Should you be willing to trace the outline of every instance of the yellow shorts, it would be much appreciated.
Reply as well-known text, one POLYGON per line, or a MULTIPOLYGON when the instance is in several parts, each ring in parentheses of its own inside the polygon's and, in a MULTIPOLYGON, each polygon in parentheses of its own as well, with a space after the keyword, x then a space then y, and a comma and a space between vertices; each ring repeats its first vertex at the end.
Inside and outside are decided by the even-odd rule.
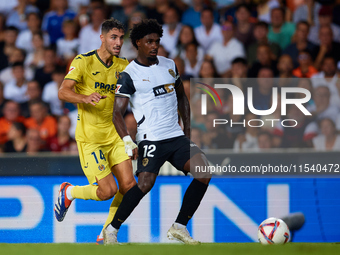
POLYGON ((77 142, 80 160, 83 171, 87 178, 90 184, 97 182, 96 179, 100 180, 107 176, 111 173, 111 168, 116 165, 124 161, 130 159, 126 153, 124 143, 118 135, 111 144, 95 144, 91 143, 77 142))

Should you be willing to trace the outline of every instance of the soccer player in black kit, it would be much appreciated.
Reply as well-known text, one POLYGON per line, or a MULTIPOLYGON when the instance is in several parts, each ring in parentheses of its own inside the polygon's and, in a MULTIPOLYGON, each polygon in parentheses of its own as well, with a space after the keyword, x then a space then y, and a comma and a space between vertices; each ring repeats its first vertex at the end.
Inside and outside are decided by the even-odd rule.
POLYGON ((144 20, 132 28, 130 36, 132 43, 138 50, 138 57, 130 63, 120 75, 117 84, 114 112, 114 123, 118 133, 122 138, 128 134, 123 116, 130 100, 133 113, 138 125, 137 131, 138 153, 138 169, 136 173, 139 182, 125 194, 112 222, 103 232, 105 245, 117 243, 117 234, 120 227, 145 195, 152 189, 160 169, 164 162, 168 161, 176 168, 186 174, 190 172, 194 178, 185 193, 180 211, 175 221, 168 231, 167 235, 169 239, 175 239, 187 244, 199 244, 190 235, 186 227, 202 200, 207 189, 211 177, 209 173, 195 173, 195 166, 208 166, 208 161, 205 155, 190 139, 190 106, 177 70, 173 60, 163 57, 157 56, 159 45, 163 32, 162 27, 154 20, 144 20), (178 111, 185 127, 183 131, 178 123, 178 111))

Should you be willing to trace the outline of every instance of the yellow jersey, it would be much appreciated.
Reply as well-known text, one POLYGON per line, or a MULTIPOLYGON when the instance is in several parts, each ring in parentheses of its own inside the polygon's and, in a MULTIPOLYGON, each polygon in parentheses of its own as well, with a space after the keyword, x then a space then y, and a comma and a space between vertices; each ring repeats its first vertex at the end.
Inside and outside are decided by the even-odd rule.
POLYGON ((120 72, 122 72, 129 63, 126 59, 114 56, 112 65, 107 66, 99 57, 96 49, 85 54, 80 54, 76 56, 72 62, 68 73, 64 78, 76 81, 75 90, 76 93, 84 95, 89 95, 95 92, 108 96, 104 99, 102 99, 95 105, 82 103, 78 104, 78 114, 76 132, 76 140, 80 142, 100 144, 108 144, 112 142, 117 134, 117 133, 112 121, 115 95, 116 85, 120 72))

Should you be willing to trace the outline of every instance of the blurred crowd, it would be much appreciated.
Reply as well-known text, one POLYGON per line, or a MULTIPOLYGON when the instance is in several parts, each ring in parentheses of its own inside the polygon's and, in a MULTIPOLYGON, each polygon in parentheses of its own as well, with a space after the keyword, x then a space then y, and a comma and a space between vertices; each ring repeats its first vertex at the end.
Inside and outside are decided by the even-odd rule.
MULTIPOLYGON (((127 32, 120 55, 131 61, 138 55, 129 39, 129 28, 144 18, 155 18, 164 28, 159 55, 172 58, 176 64, 192 107, 192 140, 204 149, 228 148, 237 151, 255 151, 274 148, 314 148, 318 150, 340 150, 340 139, 338 135, 340 128, 340 82, 338 78, 340 55, 340 0, 332 0, 160 0, 1 0, 0 5, 0 152, 64 151, 78 153, 74 137, 77 115, 76 105, 59 101, 58 91, 70 63, 77 54, 84 53, 100 47, 100 26, 105 19, 113 17, 124 23, 127 32), (224 119, 238 121, 264 118, 248 113, 244 116, 233 116, 232 111, 232 97, 227 94, 223 107, 209 110, 208 115, 203 118, 200 113, 200 97, 195 94, 194 84, 190 84, 190 78, 219 78, 228 79, 246 93, 248 86, 254 87, 254 108, 263 110, 271 108, 272 88, 277 87, 280 95, 280 89, 286 86, 306 88, 312 93, 312 99, 304 106, 314 115, 306 116, 295 106, 288 107, 286 119, 299 120, 295 128, 286 128, 278 122, 274 127, 266 124, 262 127, 222 126, 215 129, 207 119, 224 119), (242 82, 246 78, 268 79, 266 82, 242 82)), ((134 139, 137 125, 130 111, 125 117, 130 134, 134 139)), ((271 118, 282 119, 279 106, 271 118)))

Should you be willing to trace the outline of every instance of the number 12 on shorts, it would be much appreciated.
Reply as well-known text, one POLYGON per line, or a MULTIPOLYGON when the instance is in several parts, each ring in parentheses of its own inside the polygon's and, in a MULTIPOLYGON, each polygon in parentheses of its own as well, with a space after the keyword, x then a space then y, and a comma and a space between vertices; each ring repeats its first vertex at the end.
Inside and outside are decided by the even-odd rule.
MULTIPOLYGON (((101 160, 105 160, 106 162, 106 159, 104 153, 101 151, 103 150, 99 150, 100 158, 101 160)), ((91 155, 93 155, 95 160, 98 165, 99 163, 98 158, 97 157, 94 151, 93 153, 92 151, 91 155)))
POLYGON ((144 158, 147 157, 154 157, 154 155, 152 154, 156 149, 156 145, 152 144, 150 145, 145 145, 143 146, 144 152, 143 156, 144 158))

